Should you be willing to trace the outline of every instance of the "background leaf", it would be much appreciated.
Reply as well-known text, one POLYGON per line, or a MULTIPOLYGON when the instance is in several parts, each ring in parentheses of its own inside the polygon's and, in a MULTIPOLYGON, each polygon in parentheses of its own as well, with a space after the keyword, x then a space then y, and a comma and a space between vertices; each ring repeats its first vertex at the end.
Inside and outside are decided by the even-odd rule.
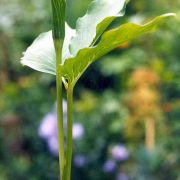
POLYGON ((76 82, 91 63, 112 50, 118 46, 139 36, 147 32, 154 30, 159 23, 169 17, 175 15, 172 13, 168 13, 170 14, 165 14, 157 17, 148 23, 141 25, 130 23, 124 24, 118 28, 109 31, 105 33, 104 34, 100 42, 97 46, 88 48, 81 49, 76 56, 77 57, 71 58, 66 60, 63 67, 63 74, 66 79, 68 79, 68 83, 70 80, 70 82, 75 84, 76 82))
POLYGON ((76 35, 72 40, 70 46, 70 52, 75 56, 79 50, 83 48, 88 47, 92 44, 94 44, 96 40, 97 40, 107 27, 116 17, 121 16, 123 15, 123 11, 125 4, 125 0, 113 0, 109 1, 105 0, 94 0, 88 9, 86 15, 81 18, 78 19, 76 26, 76 35))

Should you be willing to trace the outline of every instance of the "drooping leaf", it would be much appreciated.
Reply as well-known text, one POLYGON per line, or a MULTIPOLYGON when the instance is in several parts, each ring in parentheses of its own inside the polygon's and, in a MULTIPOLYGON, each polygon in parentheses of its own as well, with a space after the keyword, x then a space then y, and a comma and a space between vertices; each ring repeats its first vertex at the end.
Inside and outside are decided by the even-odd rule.
POLYGON ((53 40, 52 35, 52 31, 48 31, 50 32, 43 33, 39 35, 28 49, 22 54, 24 55, 21 59, 21 63, 24 65, 28 66, 33 69, 38 71, 47 73, 55 75, 56 73, 56 67, 55 56, 55 52, 53 40))
POLYGON ((72 40, 70 44, 70 50, 71 54, 75 56, 80 49, 88 47, 92 44, 94 44, 96 41, 98 39, 108 26, 116 17, 121 16, 125 13, 124 12, 125 0, 94 0, 91 4, 87 11, 86 15, 81 18, 78 19, 76 26, 76 34, 74 38, 72 40))
POLYGON ((75 84, 76 82, 91 63, 120 45, 128 41, 130 41, 139 36, 147 32, 154 30, 160 22, 165 20, 167 18, 175 15, 172 13, 168 13, 170 14, 165 14, 157 17, 151 21, 143 25, 133 24, 135 23, 130 23, 124 24, 117 28, 106 32, 103 35, 100 42, 94 47, 92 47, 81 49, 75 57, 67 59, 62 67, 63 75, 68 81, 69 83, 73 83, 75 84))
MULTIPOLYGON (((48 31, 50 32, 43 33, 38 36, 32 44, 26 51, 21 59, 21 63, 24 65, 28 66, 33 69, 38 71, 47 73, 51 74, 56 75, 56 69, 55 50, 52 35, 52 31, 48 31)), ((71 29, 66 23, 65 30, 65 37, 63 47, 62 61, 64 62, 65 59, 71 57, 68 46, 69 46, 69 42, 72 37, 75 33, 75 30, 71 29)))

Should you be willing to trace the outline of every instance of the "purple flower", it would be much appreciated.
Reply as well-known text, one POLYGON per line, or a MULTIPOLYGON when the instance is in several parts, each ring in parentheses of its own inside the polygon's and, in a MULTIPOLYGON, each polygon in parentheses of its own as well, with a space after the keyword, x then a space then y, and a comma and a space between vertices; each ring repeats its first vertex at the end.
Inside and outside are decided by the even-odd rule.
MULTIPOLYGON (((48 113, 43 119, 38 130, 38 133, 40 137, 45 139, 48 145, 48 147, 50 151, 53 155, 58 156, 58 136, 57 123, 56 106, 57 105, 55 105, 52 112, 48 113)), ((73 139, 76 140, 81 139, 84 133, 84 128, 82 124, 80 123, 76 123, 74 124, 73 125, 73 139)), ((67 116, 66 101, 63 101, 63 105, 64 113, 63 111, 64 123, 64 133, 66 137, 66 132, 65 134, 67 124, 66 122, 67 116)))
POLYGON ((122 161, 126 160, 127 158, 128 160, 129 155, 128 151, 126 147, 120 144, 117 145, 116 145, 112 148, 111 152, 112 156, 115 160, 122 161))
POLYGON ((55 135, 57 132, 57 128, 56 115, 52 113, 48 113, 44 118, 38 130, 38 133, 41 138, 48 138, 55 135))
POLYGON ((85 165, 87 161, 85 156, 81 155, 76 155, 74 158, 74 163, 76 166, 77 167, 81 167, 85 166, 85 165))
POLYGON ((128 176, 124 173, 123 174, 122 172, 118 174, 116 178, 116 180, 129 180, 128 176))
POLYGON ((58 156, 58 151, 59 153, 58 148, 58 138, 55 136, 53 136, 49 138, 48 139, 47 141, 48 147, 50 151, 54 156, 58 156))
POLYGON ((77 140, 82 138, 82 137, 84 133, 84 126, 83 128, 82 124, 78 123, 75 123, 73 126, 73 139, 77 140))
POLYGON ((107 160, 103 166, 103 171, 107 173, 111 173, 115 172, 116 168, 116 163, 112 160, 108 160, 108 162, 107 160))

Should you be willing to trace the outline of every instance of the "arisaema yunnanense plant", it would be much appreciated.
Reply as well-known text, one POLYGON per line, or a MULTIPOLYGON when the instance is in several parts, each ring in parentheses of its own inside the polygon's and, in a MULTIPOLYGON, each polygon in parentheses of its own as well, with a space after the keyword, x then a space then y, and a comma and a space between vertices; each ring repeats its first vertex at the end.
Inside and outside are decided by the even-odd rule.
POLYGON ((66 0, 51 0, 53 26, 51 31, 40 34, 38 37, 26 51, 22 58, 21 63, 34 69, 41 72, 52 74, 56 76, 57 98, 58 135, 59 143, 60 180, 70 180, 71 176, 72 143, 72 125, 73 117, 72 119, 73 107, 73 89, 78 80, 89 66, 95 61, 115 48, 122 44, 132 40, 147 32, 153 31, 162 21, 164 21, 175 14, 171 13, 165 14, 155 18, 149 22, 142 25, 133 23, 129 23, 123 24, 114 29, 106 30, 113 20, 124 15, 124 11, 127 1, 128 0, 94 0, 89 7, 85 15, 77 20, 76 29, 71 29, 65 21, 66 0), (67 133, 66 152, 64 146, 63 121, 62 98, 62 86, 64 85, 67 95, 67 133))

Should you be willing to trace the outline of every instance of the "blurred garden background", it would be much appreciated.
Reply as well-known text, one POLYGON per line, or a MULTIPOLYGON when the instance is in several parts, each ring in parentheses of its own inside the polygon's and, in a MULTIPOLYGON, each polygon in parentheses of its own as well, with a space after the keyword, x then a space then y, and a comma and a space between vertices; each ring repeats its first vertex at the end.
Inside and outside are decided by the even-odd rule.
MULTIPOLYGON (((135 0, 128 3, 126 10, 126 15, 113 23, 110 28, 122 23, 130 21, 135 22, 141 22, 161 14, 169 12, 176 12, 178 17, 169 19, 165 24, 164 22, 155 33, 147 34, 139 39, 120 46, 111 53, 102 58, 91 66, 76 85, 74 97, 75 101, 74 110, 73 141, 73 157, 72 180, 180 180, 180 51, 180 0, 135 0)), ((55 101, 56 97, 54 76, 36 72, 20 64, 21 55, 39 34, 51 29, 51 12, 50 1, 40 0, 0 0, 0 143, 0 180, 58 180, 57 133, 56 128, 55 101)), ((71 27, 75 27, 76 19, 84 14, 91 0, 67 0, 67 21, 71 27)), ((66 107, 63 113, 66 117, 66 107)))

